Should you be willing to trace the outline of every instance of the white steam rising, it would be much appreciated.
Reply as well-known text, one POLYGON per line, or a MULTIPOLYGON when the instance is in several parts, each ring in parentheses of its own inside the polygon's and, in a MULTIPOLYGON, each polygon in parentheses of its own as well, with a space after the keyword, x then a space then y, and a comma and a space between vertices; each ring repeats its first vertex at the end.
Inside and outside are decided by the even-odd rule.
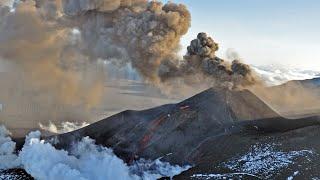
POLYGON ((95 145, 93 140, 87 137, 83 138, 80 142, 74 144, 72 149, 69 151, 55 149, 51 144, 40 139, 40 132, 38 131, 30 133, 26 138, 25 144, 20 152, 15 156, 15 142, 13 142, 9 136, 9 132, 2 125, 0 128, 0 169, 6 169, 19 167, 24 169, 35 178, 41 180, 50 180, 59 179, 72 180, 77 179, 81 180, 94 179, 98 180, 113 179, 125 180, 148 179, 156 179, 165 176, 171 177, 178 174, 188 169, 189 167, 172 166, 168 163, 164 163, 159 160, 153 161, 148 161, 142 160, 131 166, 126 165, 123 161, 114 155, 112 150, 105 147, 95 145))
POLYGON ((51 122, 49 122, 49 124, 47 126, 40 123, 39 124, 40 128, 46 131, 58 134, 70 132, 75 130, 80 129, 89 125, 87 122, 78 123, 68 122, 62 122, 61 125, 58 126, 51 122))
POLYGON ((13 140, 9 137, 10 133, 5 127, 1 126, 0 127, 0 165, 0 169, 4 169, 16 167, 19 163, 17 161, 17 157, 14 153, 16 143, 12 141, 13 140))

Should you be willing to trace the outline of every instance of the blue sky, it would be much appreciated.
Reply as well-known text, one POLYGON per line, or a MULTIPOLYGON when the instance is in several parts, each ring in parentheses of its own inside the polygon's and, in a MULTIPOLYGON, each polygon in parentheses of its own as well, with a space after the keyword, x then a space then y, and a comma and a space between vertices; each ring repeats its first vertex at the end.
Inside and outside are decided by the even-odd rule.
POLYGON ((277 64, 310 69, 316 69, 320 70, 320 1, 316 0, 173 0, 173 2, 186 4, 192 15, 192 25, 188 33, 182 40, 182 45, 187 46, 188 42, 194 38, 198 32, 206 32, 212 36, 220 45, 221 49, 218 54, 223 57, 227 49, 231 48, 237 51, 244 62, 252 64, 277 64))

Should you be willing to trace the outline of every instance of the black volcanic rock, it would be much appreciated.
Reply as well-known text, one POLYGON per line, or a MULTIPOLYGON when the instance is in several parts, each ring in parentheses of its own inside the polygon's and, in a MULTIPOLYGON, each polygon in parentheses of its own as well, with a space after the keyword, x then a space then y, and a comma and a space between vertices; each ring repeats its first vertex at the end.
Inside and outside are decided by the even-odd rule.
POLYGON ((22 169, 10 169, 8 170, 0 170, 0 180, 33 180, 35 179, 24 170, 22 169))
MULTIPOLYGON (((143 111, 126 111, 108 118, 79 130, 69 133, 57 136, 58 142, 57 147, 62 148, 68 148, 71 142, 80 140, 83 136, 88 136, 96 140, 96 143, 112 148, 117 155, 129 163, 133 160, 137 158, 155 159, 161 157, 168 162, 179 164, 196 164, 202 161, 199 154, 207 143, 217 139, 221 143, 216 143, 216 150, 225 150, 220 148, 222 142, 226 140, 225 138, 236 135, 241 139, 241 135, 252 134, 256 136, 269 133, 281 133, 296 129, 319 124, 317 117, 301 119, 291 120, 281 117, 253 94, 247 90, 241 91, 233 91, 222 89, 216 90, 210 89, 180 103, 176 104, 167 105, 143 111)), ((241 149, 241 145, 234 148, 241 149)), ((211 149, 207 147, 204 149, 211 149)))
POLYGON ((302 84, 311 85, 318 87, 320 87, 320 78, 312 78, 314 79, 300 81, 302 84))
POLYGON ((189 156, 190 151, 184 151, 196 145, 208 137, 218 135, 225 132, 232 124, 245 120, 259 119, 279 116, 264 103, 248 91, 231 91, 222 89, 218 90, 210 89, 180 103, 176 104, 167 105, 144 111, 126 111, 106 119, 74 132, 58 136, 61 147, 65 147, 73 141, 85 136, 89 136, 97 141, 97 143, 113 148, 115 152, 127 161, 136 156, 154 159, 170 153, 176 153, 180 156, 173 155, 172 161, 178 163, 190 162, 187 159, 189 156))
POLYGON ((238 179, 287 179, 293 175, 296 179, 315 179, 320 177, 320 164, 318 163, 320 159, 320 142, 319 144, 320 132, 318 126, 313 126, 280 133, 256 134, 235 134, 217 138, 209 138, 207 142, 202 144, 197 155, 197 163, 194 167, 183 173, 173 179, 221 179, 225 178, 238 179), (198 176, 203 178, 195 178, 198 176))
MULTIPOLYGON (((73 132, 45 138, 49 141, 55 142, 57 148, 68 149, 72 143, 86 136, 95 139, 96 143, 113 149, 114 153, 129 164, 135 160, 141 158, 154 160, 160 157, 165 161, 175 164, 184 165, 188 164, 194 167, 174 179, 222 179, 226 178, 239 179, 247 179, 258 178, 263 179, 286 178, 292 175, 302 177, 307 174, 311 178, 316 176, 320 177, 319 157, 320 147, 318 140, 320 136, 319 126, 320 120, 318 116, 299 119, 289 119, 282 117, 275 112, 256 96, 249 91, 234 91, 223 89, 209 89, 180 103, 166 105, 143 111, 125 111, 73 132)), ((24 142, 17 142, 21 145, 24 142)))

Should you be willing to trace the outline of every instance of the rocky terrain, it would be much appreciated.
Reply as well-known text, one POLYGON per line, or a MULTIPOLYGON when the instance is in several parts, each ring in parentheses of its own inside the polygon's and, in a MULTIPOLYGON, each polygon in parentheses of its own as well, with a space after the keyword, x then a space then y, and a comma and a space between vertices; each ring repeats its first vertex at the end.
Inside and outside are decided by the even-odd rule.
MULTIPOLYGON (((95 140, 97 144, 112 148, 115 154, 129 164, 141 158, 154 160, 160 157, 164 161, 180 165, 192 165, 191 169, 175 177, 175 179, 221 179, 228 178, 245 179, 249 178, 258 179, 265 179, 302 177, 310 179, 320 177, 318 161, 320 160, 320 145, 318 141, 320 135, 319 130, 320 120, 319 116, 308 116, 303 118, 289 119, 281 116, 255 95, 248 90, 234 91, 223 89, 210 89, 177 104, 170 104, 142 111, 125 111, 73 132, 44 138, 58 148, 68 149, 73 142, 78 141, 83 137, 88 136, 95 140)), ((15 139, 21 148, 23 139, 15 139)), ((302 82, 308 84, 319 81, 317 80, 302 82)))

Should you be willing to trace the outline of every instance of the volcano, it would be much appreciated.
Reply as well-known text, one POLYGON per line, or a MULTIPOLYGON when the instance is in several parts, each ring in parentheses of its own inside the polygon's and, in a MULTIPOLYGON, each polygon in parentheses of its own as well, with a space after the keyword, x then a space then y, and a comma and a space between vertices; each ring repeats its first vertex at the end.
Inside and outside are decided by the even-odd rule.
MULTIPOLYGON (((237 91, 225 89, 215 89, 211 88, 186 100, 176 104, 170 104, 141 111, 125 111, 70 133, 47 137, 44 138, 57 148, 62 149, 70 149, 72 144, 87 136, 95 140, 96 144, 112 148, 115 154, 127 163, 131 164, 140 159, 147 159, 154 160, 160 157, 164 161, 180 165, 193 165, 191 169, 174 178, 185 179, 262 178, 286 178, 291 176, 314 177, 320 176, 318 162, 320 158, 317 154, 320 150, 320 146, 317 140, 320 136, 319 130, 320 120, 319 116, 314 116, 296 119, 289 119, 281 116, 255 95, 248 90, 237 91)), ((18 147, 23 145, 23 140, 17 139, 18 147)))
MULTIPOLYGON (((112 148, 117 155, 129 164, 141 158, 154 160, 160 157, 165 161, 181 165, 191 164, 194 168, 175 178, 186 179, 206 174, 230 174, 238 172, 239 168, 230 169, 222 164, 232 160, 236 156, 254 151, 256 146, 268 146, 262 147, 262 154, 264 148, 271 149, 277 152, 287 153, 296 152, 298 158, 299 152, 308 152, 320 147, 315 141, 320 135, 317 129, 320 124, 320 118, 316 116, 297 119, 289 119, 282 117, 251 92, 247 90, 239 91, 234 91, 223 89, 209 89, 197 95, 177 104, 170 104, 142 111, 125 111, 73 132, 47 138, 47 140, 53 142, 57 148, 68 149, 72 143, 79 140, 83 137, 88 136, 95 140, 97 144, 112 148)), ((262 178, 271 177, 288 177, 292 170, 281 169, 284 173, 274 172, 263 172, 262 178)), ((313 153, 309 153, 314 158, 319 158, 313 153)), ((307 170, 313 174, 318 172, 307 170)))
POLYGON ((80 140, 83 136, 88 136, 96 140, 97 143, 108 147, 112 147, 116 154, 128 161, 137 156, 152 159, 172 153, 178 154, 170 156, 172 162, 177 163, 187 163, 190 156, 190 150, 195 148, 206 138, 227 133, 232 126, 241 122, 257 119, 270 118, 278 117, 277 113, 272 110, 258 98, 248 91, 231 91, 223 89, 216 90, 210 89, 178 104, 170 104, 143 111, 126 111, 86 127, 77 131, 57 136, 59 142, 58 146, 65 148, 70 142, 80 140))

